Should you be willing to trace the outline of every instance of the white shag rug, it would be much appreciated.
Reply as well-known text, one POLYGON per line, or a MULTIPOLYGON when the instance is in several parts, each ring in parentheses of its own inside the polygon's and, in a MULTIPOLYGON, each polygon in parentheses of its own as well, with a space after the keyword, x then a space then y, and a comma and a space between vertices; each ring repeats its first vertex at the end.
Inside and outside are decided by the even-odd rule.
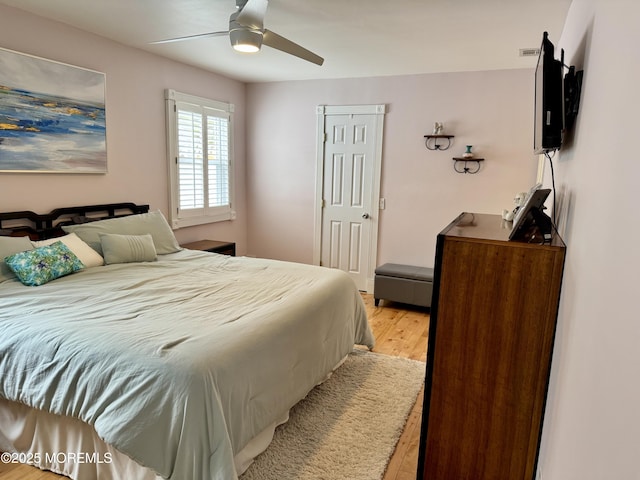
POLYGON ((341 367, 337 369, 327 381, 317 387, 303 400, 291 410, 289 421, 277 428, 272 444, 254 462, 239 480, 380 480, 404 428, 406 421, 424 381, 425 363, 404 358, 378 354, 361 350, 354 350, 341 367))

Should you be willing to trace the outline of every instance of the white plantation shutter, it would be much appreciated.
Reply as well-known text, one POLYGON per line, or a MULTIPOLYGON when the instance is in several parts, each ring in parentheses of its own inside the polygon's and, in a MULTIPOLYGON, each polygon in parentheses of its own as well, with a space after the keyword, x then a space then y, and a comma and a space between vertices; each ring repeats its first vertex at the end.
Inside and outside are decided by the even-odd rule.
POLYGON ((203 140, 203 123, 202 114, 179 108, 177 112, 178 118, 178 175, 179 209, 204 209, 204 163, 203 140))
POLYGON ((207 114, 207 164, 208 190, 208 204, 211 206, 222 206, 229 203, 229 149, 228 136, 229 122, 225 119, 207 114))
POLYGON ((233 105, 192 96, 168 90, 166 95, 168 127, 169 159, 171 178, 171 221, 174 228, 231 219, 235 217, 232 208, 232 190, 231 185, 232 173, 231 137, 233 105))

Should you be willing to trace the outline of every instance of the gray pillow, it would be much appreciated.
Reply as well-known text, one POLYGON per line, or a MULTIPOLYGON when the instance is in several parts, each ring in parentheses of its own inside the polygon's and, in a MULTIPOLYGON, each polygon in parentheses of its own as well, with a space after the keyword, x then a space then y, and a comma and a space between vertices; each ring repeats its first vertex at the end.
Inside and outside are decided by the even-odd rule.
POLYGON ((0 281, 7 279, 15 278, 15 274, 11 270, 4 261, 4 258, 17 253, 30 250, 34 248, 28 236, 18 237, 12 237, 0 236, 0 281))
POLYGON ((157 254, 151 234, 139 235, 102 234, 100 237, 105 264, 141 262, 148 262, 157 260, 157 254))
POLYGON ((66 225, 61 228, 68 233, 75 233, 85 242, 100 254, 103 254, 100 234, 140 235, 151 234, 157 254, 164 254, 173 253, 182 250, 177 241, 167 221, 159 210, 154 212, 98 221, 76 225, 66 225))

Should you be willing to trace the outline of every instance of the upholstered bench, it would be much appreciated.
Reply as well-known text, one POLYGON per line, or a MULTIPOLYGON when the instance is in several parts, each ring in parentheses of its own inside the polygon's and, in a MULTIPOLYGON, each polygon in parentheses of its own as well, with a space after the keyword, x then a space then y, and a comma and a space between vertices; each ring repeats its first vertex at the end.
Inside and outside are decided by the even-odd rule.
POLYGON ((387 263, 376 268, 375 272, 374 291, 374 300, 375 306, 378 306, 380 299, 384 299, 419 306, 430 307, 432 294, 433 282, 433 268, 387 263))

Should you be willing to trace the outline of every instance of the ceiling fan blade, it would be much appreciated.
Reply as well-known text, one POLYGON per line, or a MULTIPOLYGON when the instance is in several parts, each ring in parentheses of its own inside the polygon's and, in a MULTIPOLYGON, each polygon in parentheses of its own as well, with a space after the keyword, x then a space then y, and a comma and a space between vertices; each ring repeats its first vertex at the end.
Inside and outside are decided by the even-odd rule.
POLYGON ((298 57, 302 59, 318 65, 323 65, 324 59, 310 51, 291 41, 271 31, 265 29, 263 33, 263 44, 268 46, 298 57))
POLYGON ((243 7, 240 0, 236 3, 239 9, 240 9, 235 19, 240 25, 261 30, 264 28, 264 20, 268 4, 268 0, 245 0, 243 7))
POLYGON ((220 31, 216 32, 211 32, 180 37, 150 42, 150 44, 160 44, 176 42, 200 38, 218 36, 227 35, 230 33, 227 31, 220 31))

